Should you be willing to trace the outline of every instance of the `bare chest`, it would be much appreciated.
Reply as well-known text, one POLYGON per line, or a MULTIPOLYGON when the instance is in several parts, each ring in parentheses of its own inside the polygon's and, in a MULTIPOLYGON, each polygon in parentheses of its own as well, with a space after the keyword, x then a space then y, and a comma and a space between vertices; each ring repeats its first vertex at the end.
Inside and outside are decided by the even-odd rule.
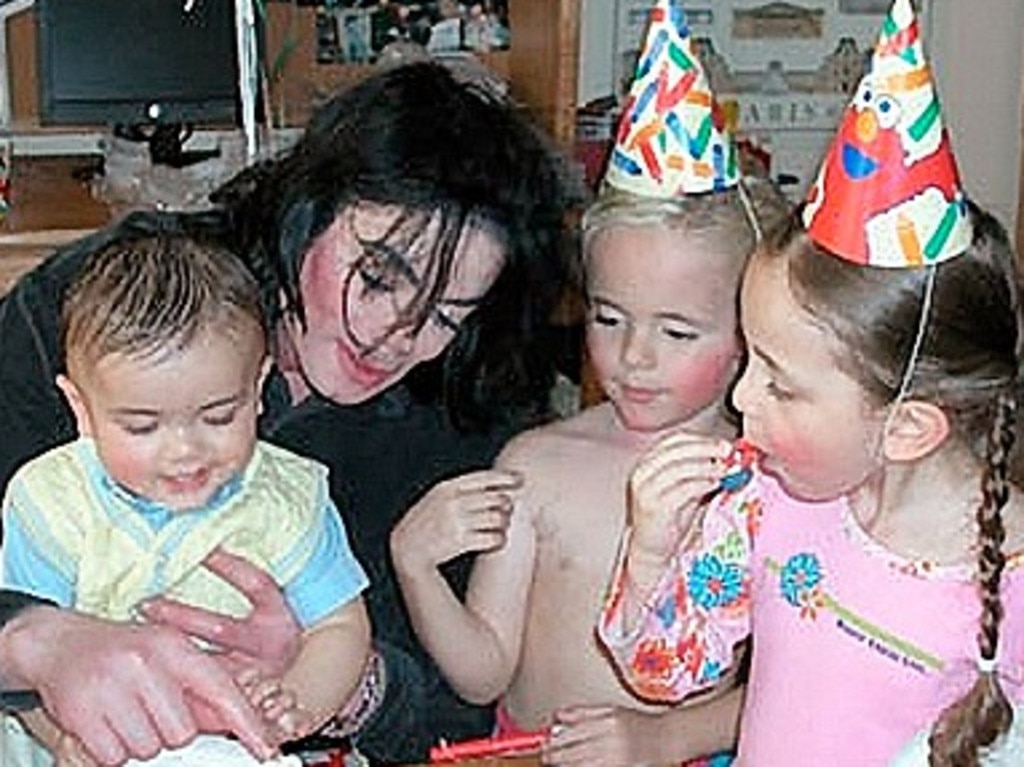
POLYGON ((593 456, 586 471, 566 473, 552 481, 537 504, 536 532, 537 536, 537 577, 545 580, 566 580, 575 587, 602 590, 607 582, 626 520, 626 489, 629 473, 637 457, 631 453, 617 451, 609 455, 593 456))

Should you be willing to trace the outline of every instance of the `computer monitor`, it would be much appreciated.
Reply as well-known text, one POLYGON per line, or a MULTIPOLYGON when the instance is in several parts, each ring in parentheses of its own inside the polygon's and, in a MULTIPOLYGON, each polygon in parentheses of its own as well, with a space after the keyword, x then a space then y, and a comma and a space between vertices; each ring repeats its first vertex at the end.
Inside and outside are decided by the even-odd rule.
POLYGON ((40 122, 44 125, 117 126, 124 132, 159 136, 165 144, 169 137, 188 134, 181 129, 196 125, 236 126, 239 122, 238 74, 237 70, 234 0, 70 0, 37 0, 35 4, 37 35, 40 109, 40 122))

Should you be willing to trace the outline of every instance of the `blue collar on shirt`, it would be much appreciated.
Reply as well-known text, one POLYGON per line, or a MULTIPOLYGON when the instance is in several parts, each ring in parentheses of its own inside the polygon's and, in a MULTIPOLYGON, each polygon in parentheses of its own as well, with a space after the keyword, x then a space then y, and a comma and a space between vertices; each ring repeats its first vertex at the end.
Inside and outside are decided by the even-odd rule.
POLYGON ((165 504, 148 499, 132 491, 115 481, 109 474, 100 460, 93 440, 82 437, 79 441, 81 459, 89 474, 90 480, 115 499, 136 513, 150 525, 153 530, 160 530, 174 518, 186 514, 204 517, 220 508, 241 491, 243 477, 241 473, 235 475, 217 489, 211 497, 204 505, 183 511, 173 509, 165 504))

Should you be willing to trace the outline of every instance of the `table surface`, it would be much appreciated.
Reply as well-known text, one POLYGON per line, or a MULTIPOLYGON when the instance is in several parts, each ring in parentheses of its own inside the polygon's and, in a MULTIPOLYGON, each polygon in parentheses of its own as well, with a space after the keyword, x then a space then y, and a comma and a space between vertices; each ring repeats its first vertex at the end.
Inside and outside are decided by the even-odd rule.
MULTIPOLYGON (((510 757, 479 759, 446 763, 406 764, 402 767, 540 767, 540 761, 537 755, 532 756, 510 757)), ((316 767, 325 767, 329 764, 334 764, 329 759, 329 755, 319 755, 315 757, 305 754, 303 760, 304 765, 316 765, 316 767)))

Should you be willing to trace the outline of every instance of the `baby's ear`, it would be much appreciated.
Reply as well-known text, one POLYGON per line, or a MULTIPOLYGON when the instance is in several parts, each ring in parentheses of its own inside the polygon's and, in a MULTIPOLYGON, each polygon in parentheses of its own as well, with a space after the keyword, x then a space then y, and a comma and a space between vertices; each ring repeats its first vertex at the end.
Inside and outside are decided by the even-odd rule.
POLYGON ((265 383, 273 368, 273 358, 268 354, 261 362, 260 369, 258 376, 256 388, 257 414, 263 415, 263 401, 262 394, 265 383))
POLYGON ((56 381, 58 387, 62 392, 73 412, 76 422, 78 431, 80 436, 92 436, 91 419, 81 391, 73 381, 63 374, 58 374, 56 381))
POLYGON ((909 462, 917 460, 933 452, 944 443, 950 432, 950 423, 944 411, 934 403, 910 399, 899 404, 889 418, 883 440, 884 455, 888 460, 896 462, 909 462))

